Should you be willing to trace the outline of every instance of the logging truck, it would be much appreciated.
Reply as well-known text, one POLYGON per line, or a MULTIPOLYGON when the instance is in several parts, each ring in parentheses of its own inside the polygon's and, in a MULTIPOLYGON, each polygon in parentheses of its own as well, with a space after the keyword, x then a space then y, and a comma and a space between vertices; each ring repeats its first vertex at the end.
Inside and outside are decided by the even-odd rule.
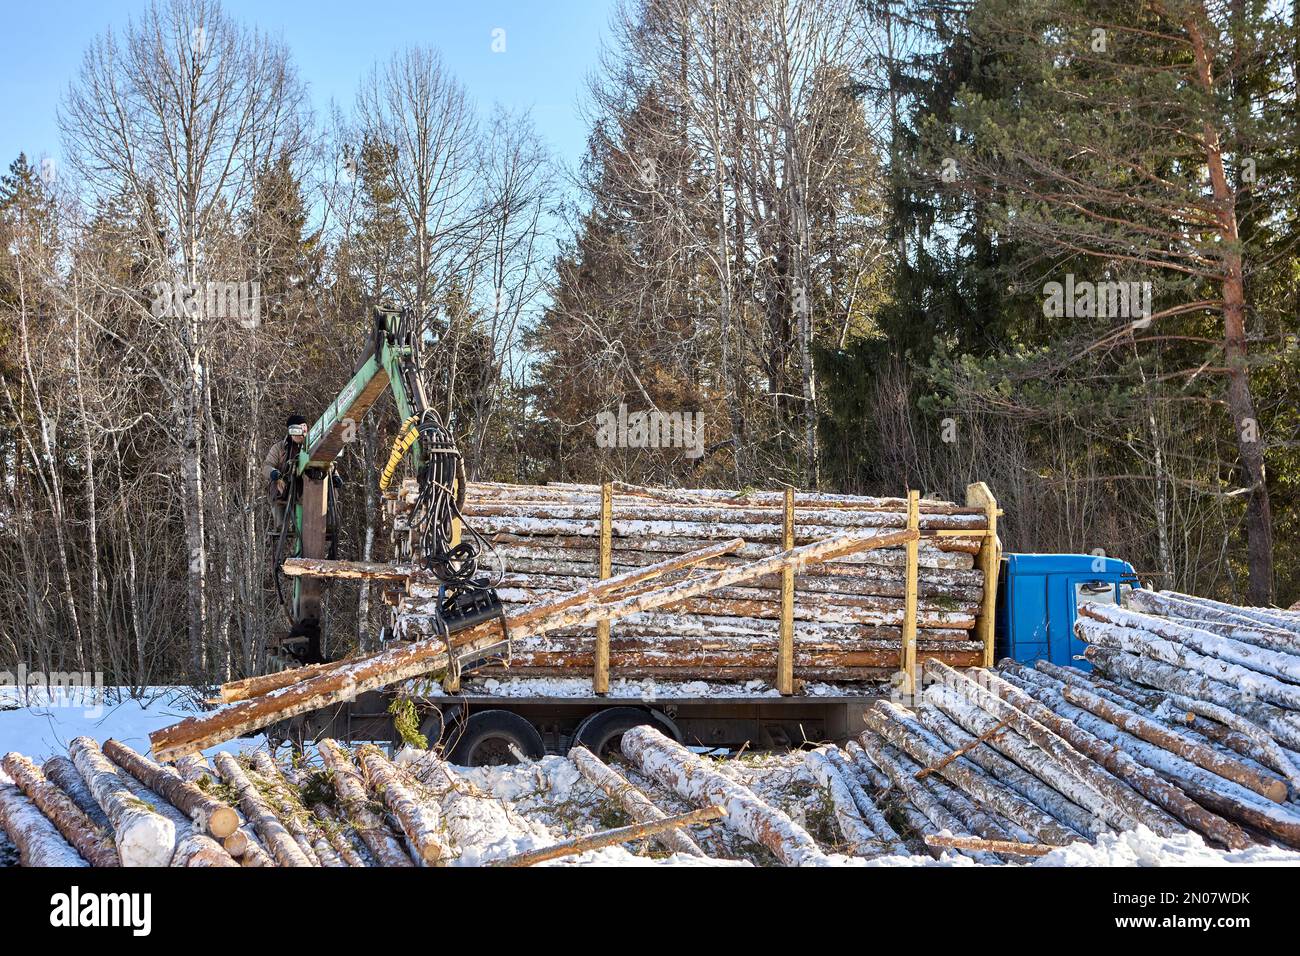
MULTIPOLYGON (((1083 651, 1071 628, 1080 602, 1116 602, 1138 582, 1130 565, 1101 555, 1001 555, 996 499, 983 482, 968 486, 964 504, 925 496, 875 497, 811 492, 649 488, 621 483, 528 485, 467 481, 463 461, 426 391, 421 333, 404 311, 376 310, 370 344, 348 383, 311 427, 283 479, 285 494, 273 565, 291 629, 271 644, 293 669, 287 678, 264 676, 224 685, 223 700, 245 704, 209 722, 213 734, 247 731, 283 717, 270 733, 278 738, 441 742, 454 763, 473 766, 566 751, 576 743, 604 756, 633 725, 650 724, 680 742, 702 747, 770 749, 851 737, 862 729, 864 710, 883 693, 912 694, 926 659, 954 667, 991 666, 997 656, 1066 663, 1083 651), (402 422, 379 480, 391 537, 386 564, 337 559, 335 464, 386 388, 402 422), (379 640, 396 648, 353 661, 328 660, 323 587, 332 579, 379 589, 392 615, 379 640), (247 698, 296 683, 292 709, 273 696, 258 704, 247 698), (412 691, 409 680, 438 679, 432 692, 412 691)), ((166 745, 177 756, 208 740, 207 727, 182 729, 166 745)))

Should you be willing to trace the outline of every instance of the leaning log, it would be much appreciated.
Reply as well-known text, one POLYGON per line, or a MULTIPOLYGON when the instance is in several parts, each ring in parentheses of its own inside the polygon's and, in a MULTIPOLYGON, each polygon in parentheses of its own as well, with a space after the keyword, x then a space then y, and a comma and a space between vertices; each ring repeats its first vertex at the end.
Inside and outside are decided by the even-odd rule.
MULTIPOLYGON (((968 694, 973 702, 999 720, 1004 721, 1104 797, 1100 812, 1112 825, 1121 826, 1124 818, 1144 824, 1161 836, 1174 836, 1186 832, 1185 826, 1129 784, 1106 770, 1096 755, 1086 755, 1070 742, 1071 735, 1082 745, 1092 748, 1092 743, 1020 690, 987 671, 980 672, 980 681, 990 684, 989 690, 963 673, 932 660, 925 664, 926 675, 951 687, 955 692, 968 694), (1024 711, 1027 706, 1034 716, 1024 711)), ((1136 779, 1141 776, 1135 770, 1129 777, 1136 779)))
POLYGON ((493 862, 488 865, 507 867, 525 867, 614 845, 657 836, 672 829, 711 821, 724 815, 721 807, 709 806, 658 820, 634 824, 560 842, 547 847, 493 862))
POLYGON ((1290 749, 1300 748, 1300 715, 1269 703, 1247 699, 1238 687, 1196 672, 1190 672, 1147 657, 1096 647, 1089 647, 1084 655, 1107 675, 1121 677, 1144 685, 1222 706, 1257 724, 1290 749))
POLYGON ((51 822, 68 843, 90 864, 97 867, 115 867, 119 865, 118 855, 110 833, 85 814, 68 795, 46 778, 41 769, 25 756, 12 751, 0 761, 0 766, 26 796, 51 822))
POLYGON ((184 780, 175 769, 155 763, 119 741, 109 739, 103 746, 104 753, 119 766, 182 812, 201 830, 219 839, 226 837, 236 830, 239 823, 237 814, 233 808, 211 797, 196 786, 184 780))
MULTIPOLYGON (((582 776, 616 802, 619 806, 635 823, 650 823, 666 819, 667 815, 654 804, 645 794, 614 768, 602 761, 585 747, 578 745, 569 750, 569 757, 582 776)), ((673 827, 655 834, 655 839, 671 852, 699 856, 707 855, 683 829, 673 827)))
MULTIPOLYGON (((959 833, 965 829, 963 824, 916 775, 922 768, 871 730, 866 730, 856 739, 874 764, 881 768, 893 784, 913 807, 923 815, 927 824, 918 831, 923 838, 928 834, 945 831, 959 833)), ((972 851, 970 855, 978 862, 991 865, 999 863, 998 858, 988 853, 972 851)))
POLYGON ((62 836, 49 819, 12 784, 0 784, 0 829, 4 830, 19 851, 22 865, 28 867, 87 867, 87 863, 62 836))
POLYGON ((319 741, 319 749, 326 768, 331 774, 335 790, 346 817, 380 865, 410 867, 414 865, 411 858, 404 850, 385 824, 370 808, 365 786, 348 753, 333 740, 326 739, 319 741))
POLYGON ((748 788, 724 776, 691 751, 648 726, 638 726, 623 734, 622 752, 645 772, 686 799, 702 805, 717 804, 725 811, 724 824, 747 838, 768 848, 782 863, 792 866, 826 864, 828 860, 811 836, 784 812, 763 802, 748 788))
POLYGON ((858 779, 858 773, 843 752, 832 744, 820 750, 838 772, 848 789, 862 818, 878 840, 889 854, 907 854, 907 849, 902 840, 858 779))
POLYGON ((173 822, 133 794, 115 766, 104 754, 94 740, 80 735, 70 742, 69 751, 72 760, 93 796, 111 822, 120 862, 127 867, 168 865, 175 849, 176 829, 173 822))
POLYGON ((226 752, 219 752, 215 756, 216 767, 223 780, 238 793, 241 809, 259 836, 263 845, 279 866, 290 867, 310 867, 314 865, 255 785, 232 755, 226 752))

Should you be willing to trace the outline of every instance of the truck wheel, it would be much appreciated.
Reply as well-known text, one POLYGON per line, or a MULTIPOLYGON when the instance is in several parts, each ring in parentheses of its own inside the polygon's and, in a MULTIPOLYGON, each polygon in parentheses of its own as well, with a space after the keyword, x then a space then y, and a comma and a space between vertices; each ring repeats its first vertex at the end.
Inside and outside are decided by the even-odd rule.
POLYGON ((621 739, 624 733, 636 726, 648 725, 680 743, 681 735, 674 723, 664 715, 636 707, 618 706, 598 711, 585 718, 574 733, 573 745, 582 745, 602 759, 612 757, 621 758, 621 739))
POLYGON ((464 723, 451 728, 449 742, 455 741, 447 758, 450 763, 468 767, 510 765, 519 762, 511 747, 531 759, 539 759, 545 754, 542 737, 529 721, 507 710, 493 709, 473 713, 464 723))

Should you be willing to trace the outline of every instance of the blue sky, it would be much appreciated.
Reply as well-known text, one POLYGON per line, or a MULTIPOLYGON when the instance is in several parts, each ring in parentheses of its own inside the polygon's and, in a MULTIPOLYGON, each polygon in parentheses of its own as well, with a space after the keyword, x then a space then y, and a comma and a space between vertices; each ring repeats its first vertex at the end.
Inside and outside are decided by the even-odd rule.
MULTIPOLYGON (((537 128, 559 158, 571 165, 581 156, 586 132, 579 110, 587 75, 597 67, 601 39, 606 36, 613 0, 360 0, 226 0, 223 7, 236 19, 283 38, 309 88, 318 116, 324 117, 331 99, 350 110, 358 82, 374 62, 403 46, 421 44, 437 48, 484 115, 494 102, 532 111, 537 128), (505 53, 493 53, 492 44, 494 29, 505 30, 505 53)), ((78 69, 84 49, 94 36, 111 26, 117 31, 147 6, 145 0, 26 0, 4 5, 5 30, 0 33, 0 169, 6 167, 23 150, 33 160, 62 154, 55 111, 78 69)))

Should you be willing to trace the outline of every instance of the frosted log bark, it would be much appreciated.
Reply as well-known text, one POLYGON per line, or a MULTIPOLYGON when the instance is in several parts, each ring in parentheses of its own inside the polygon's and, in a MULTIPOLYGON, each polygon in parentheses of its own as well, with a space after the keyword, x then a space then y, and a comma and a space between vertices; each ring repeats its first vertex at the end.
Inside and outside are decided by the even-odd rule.
MULTIPOLYGON (((925 664, 925 674, 949 686, 954 692, 968 694, 972 700, 1000 721, 1004 720, 1027 739, 1048 753, 1071 773, 1103 797, 1101 813, 1113 825, 1120 826, 1120 818, 1126 817, 1146 825, 1159 835, 1172 836, 1186 832, 1186 827, 1136 790, 1127 782, 1114 776, 1100 761, 1102 754, 1087 737, 1078 734, 1048 709, 990 672, 980 671, 979 680, 988 684, 988 688, 941 663, 931 660, 925 664), (1071 738, 1079 745, 1093 750, 1092 760, 1076 747, 1071 738)), ((1130 779, 1144 779, 1136 768, 1128 768, 1130 779)))
POLYGON ((442 836, 440 816, 436 806, 422 797, 401 769, 394 766, 376 747, 368 745, 358 750, 358 755, 370 781, 371 788, 381 799, 400 825, 415 859, 427 866, 443 862, 452 855, 442 836))
POLYGON ((332 845, 316 822, 316 818, 308 812, 275 762, 267 752, 260 750, 253 752, 250 759, 257 776, 255 783, 260 783, 269 795, 274 809, 286 827, 293 835, 306 856, 325 867, 341 867, 346 865, 339 857, 332 845))
POLYGON ((382 819, 370 809, 365 785, 349 754, 334 741, 327 739, 319 742, 319 748, 327 770, 331 773, 336 793, 347 819, 354 827, 363 842, 381 866, 411 867, 415 864, 382 819))
POLYGON ((986 775, 964 756, 944 763, 948 755, 941 741, 910 715, 886 701, 879 701, 866 715, 868 726, 924 766, 938 768, 935 772, 971 797, 981 806, 993 810, 1022 827, 1041 842, 1064 846, 1079 840, 1079 834, 1064 826, 1043 810, 986 775))
POLYGON ((46 778, 41 769, 23 755, 9 752, 0 762, 0 766, 20 790, 50 821, 67 842, 91 865, 99 867, 116 867, 120 862, 109 831, 87 816, 67 794, 46 778))
POLYGON ((805 765, 818 784, 825 789, 830 799, 836 823, 850 855, 862 857, 878 856, 887 845, 871 828, 862 816, 849 786, 836 767, 821 750, 813 750, 805 754, 805 765))
MULTIPOLYGON (((574 746, 568 755, 583 777, 614 800, 631 819, 639 823, 651 823, 665 819, 667 815, 654 804, 645 794, 614 768, 603 762, 584 746, 574 746)), ((674 828, 655 835, 654 839, 671 852, 680 853, 696 856, 705 856, 704 852, 684 830, 674 828)))
POLYGON ((69 749, 71 759, 97 802, 111 823, 119 859, 124 867, 169 865, 176 843, 176 824, 133 794, 116 767, 103 753, 96 742, 86 736, 72 739, 69 749))
POLYGON ((848 757, 835 746, 831 745, 821 751, 839 773, 847 786, 861 816, 878 840, 884 844, 887 852, 895 854, 907 852, 905 844, 858 779, 858 773, 848 757))
POLYGON ((239 794, 241 809, 268 852, 278 865, 288 867, 312 867, 316 862, 308 856, 234 757, 226 752, 219 752, 215 757, 216 767, 223 780, 239 794))
POLYGON ((639 726, 625 733, 622 739, 622 752, 647 773, 685 798, 701 806, 720 805, 725 811, 724 824, 744 836, 768 848, 787 866, 823 865, 829 861, 809 834, 782 811, 763 802, 749 789, 714 770, 707 762, 649 726, 639 726))
POLYGON ((55 755, 46 760, 42 766, 42 771, 49 780, 57 785, 99 827, 111 830, 111 823, 91 793, 80 773, 66 755, 55 755))
MULTIPOLYGON (((922 836, 946 831, 955 835, 965 835, 965 824, 949 811, 923 781, 917 779, 916 774, 922 769, 903 752, 889 745, 883 738, 868 730, 859 735, 858 742, 874 764, 881 768, 898 790, 926 819, 927 825, 919 831, 922 836)), ((974 851, 966 853, 979 862, 990 865, 1000 862, 996 856, 983 852, 974 851)))
POLYGON ((87 867, 87 863, 62 836, 49 819, 12 784, 0 784, 0 828, 6 832, 19 851, 22 864, 28 867, 87 867))
POLYGON ((220 839, 234 832, 238 825, 238 818, 234 809, 210 796, 194 785, 184 780, 175 769, 157 764, 118 741, 109 739, 104 745, 104 753, 120 767, 181 811, 202 831, 207 832, 220 839))

